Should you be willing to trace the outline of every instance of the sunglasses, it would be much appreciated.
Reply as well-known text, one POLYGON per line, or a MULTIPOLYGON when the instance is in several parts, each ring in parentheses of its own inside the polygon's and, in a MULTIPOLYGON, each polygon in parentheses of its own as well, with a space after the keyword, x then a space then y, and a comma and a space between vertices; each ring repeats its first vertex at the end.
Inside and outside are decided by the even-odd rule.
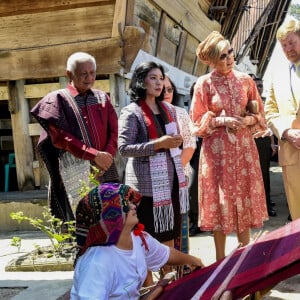
POLYGON ((230 48, 227 53, 223 53, 220 57, 219 59, 222 60, 224 60, 228 57, 233 54, 234 50, 233 48, 230 48))
POLYGON ((164 92, 165 93, 173 93, 174 89, 171 87, 167 88, 166 88, 164 92))

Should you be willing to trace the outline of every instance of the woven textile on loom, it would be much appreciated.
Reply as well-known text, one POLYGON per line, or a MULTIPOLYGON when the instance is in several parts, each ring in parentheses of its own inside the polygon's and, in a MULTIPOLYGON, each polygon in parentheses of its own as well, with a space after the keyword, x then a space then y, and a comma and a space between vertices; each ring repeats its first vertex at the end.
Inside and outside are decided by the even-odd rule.
POLYGON ((263 235, 252 244, 236 250, 230 256, 207 267, 197 270, 190 274, 168 285, 158 299, 163 300, 170 299, 174 300, 191 299, 211 300, 214 294, 218 291, 220 287, 226 290, 232 290, 234 300, 275 285, 281 281, 300 273, 300 218, 278 229, 263 235), (222 286, 224 282, 228 281, 228 277, 230 279, 226 286, 222 286), (232 275, 232 270, 237 266, 235 274, 232 275))

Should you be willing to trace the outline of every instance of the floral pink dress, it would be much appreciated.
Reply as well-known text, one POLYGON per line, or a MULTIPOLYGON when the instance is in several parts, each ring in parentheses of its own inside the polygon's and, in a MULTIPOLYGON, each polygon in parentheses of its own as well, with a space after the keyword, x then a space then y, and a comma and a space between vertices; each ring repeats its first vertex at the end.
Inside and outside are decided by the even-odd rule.
POLYGON ((199 225, 202 231, 221 231, 225 234, 236 232, 240 233, 249 228, 263 227, 263 221, 268 219, 264 188, 257 148, 249 126, 232 133, 227 130, 225 126, 217 127, 213 131, 209 125, 211 118, 221 116, 229 116, 242 115, 245 111, 248 100, 257 100, 259 104, 259 110, 263 115, 263 104, 253 80, 246 74, 236 71, 232 71, 226 75, 222 75, 214 71, 203 76, 198 79, 194 89, 194 95, 191 106, 190 114, 198 135, 203 137, 199 163, 199 225))

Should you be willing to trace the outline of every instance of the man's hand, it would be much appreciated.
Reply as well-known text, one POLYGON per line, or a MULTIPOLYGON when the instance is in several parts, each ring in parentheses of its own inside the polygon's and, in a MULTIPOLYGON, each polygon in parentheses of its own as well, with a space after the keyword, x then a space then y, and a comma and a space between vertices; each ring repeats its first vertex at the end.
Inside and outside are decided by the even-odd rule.
POLYGON ((111 154, 107 152, 98 151, 98 152, 94 160, 94 161, 99 169, 99 172, 101 176, 105 171, 106 171, 109 169, 112 164, 113 160, 113 158, 111 154))
POLYGON ((297 149, 299 149, 300 151, 300 129, 288 129, 283 133, 283 137, 297 149))

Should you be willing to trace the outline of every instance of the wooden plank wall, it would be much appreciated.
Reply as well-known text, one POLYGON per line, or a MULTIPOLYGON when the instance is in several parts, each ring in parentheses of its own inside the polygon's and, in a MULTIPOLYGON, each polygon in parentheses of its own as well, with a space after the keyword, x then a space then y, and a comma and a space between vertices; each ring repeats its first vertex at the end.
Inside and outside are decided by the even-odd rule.
POLYGON ((97 74, 116 74, 128 71, 139 48, 193 75, 201 75, 194 72, 199 70, 195 56, 195 48, 199 41, 203 40, 212 30, 220 30, 220 24, 206 16, 210 0, 97 0, 82 0, 64 1, 52 0, 44 1, 12 0, 0 2, 0 80, 14 80, 32 78, 47 78, 65 76, 65 60, 72 53, 76 51, 86 51, 94 55, 97 61, 97 74))
POLYGON ((100 0, 96 1, 86 0, 60 1, 56 0, 40 1, 18 0, 0 1, 0 80, 15 80, 31 78, 47 78, 64 76, 66 60, 69 55, 77 51, 85 51, 95 56, 97 63, 97 74, 115 74, 120 72, 123 68, 128 66, 138 51, 144 38, 144 32, 139 28, 125 28, 126 0, 100 0))
POLYGON ((110 5, 101 5, 103 6, 70 9, 53 11, 42 12, 34 14, 24 14, 17 17, 13 16, 1 17, 0 44, 11 50, 14 49, 42 47, 46 46, 68 44, 80 41, 88 41, 96 38, 103 39, 111 37, 112 23, 114 12, 114 6, 110 5), (89 20, 89 30, 86 30, 86 20, 89 20), (43 22, 40 20, 47 20, 47 22, 43 22), (30 31, 30 38, 27 37, 30 31), (7 39, 8 35, 12 38, 7 39), (101 23, 99 21, 101 15, 101 23))
POLYGON ((193 75, 198 76, 205 73, 208 68, 197 61, 195 52, 199 42, 205 38, 212 30, 220 30, 220 25, 218 22, 211 20, 207 17, 207 12, 210 1, 206 0, 201 1, 179 0, 165 1, 167 0, 129 0, 128 3, 126 19, 126 25, 130 24, 142 27, 145 31, 146 37, 142 46, 142 49, 152 55, 157 57, 165 62, 193 75))
POLYGON ((217 21, 209 19, 205 10, 207 6, 207 0, 202 1, 198 0, 172 0, 168 1, 164 0, 152 0, 157 5, 169 15, 172 19, 177 21, 179 25, 181 25, 183 29, 200 41, 204 39, 211 31, 216 30, 221 30, 221 26, 217 21))
MULTIPOLYGON (((1 47, 0 52, 0 80, 13 79, 44 78, 64 76, 65 70, 66 58, 72 53, 76 51, 87 51, 94 55, 98 54, 97 49, 102 46, 101 55, 108 46, 104 41, 111 38, 112 26, 114 15, 114 5, 115 1, 99 0, 98 1, 86 0, 61 1, 55 0, 41 1, 19 0, 13 0, 9 1, 1 1, 0 8, 0 43, 1 47), (31 66, 39 66, 34 68, 31 66)), ((118 60, 121 54, 121 50, 116 53, 111 52, 112 59, 118 60)), ((114 47, 118 48, 118 38, 114 43, 114 47)), ((97 62, 101 58, 97 56, 97 62)))
POLYGON ((166 13, 162 12, 161 23, 157 45, 157 49, 156 53, 157 57, 165 61, 171 65, 175 65, 176 62, 177 50, 180 43, 181 32, 180 28, 176 28, 176 22, 169 18, 166 13))
POLYGON ((126 21, 126 25, 131 25, 141 27, 145 30, 145 38, 141 48, 147 52, 152 55, 156 55, 156 48, 160 23, 161 14, 162 12, 160 8, 154 5, 153 1, 147 0, 128 0, 127 9, 126 21))

